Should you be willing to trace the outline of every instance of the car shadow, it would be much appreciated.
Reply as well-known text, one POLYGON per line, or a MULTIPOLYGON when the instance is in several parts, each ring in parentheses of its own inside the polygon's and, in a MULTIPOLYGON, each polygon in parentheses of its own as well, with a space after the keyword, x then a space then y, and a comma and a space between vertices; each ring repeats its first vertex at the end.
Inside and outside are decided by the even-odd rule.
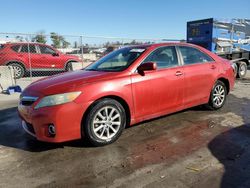
MULTIPOLYGON (((26 133, 23 129, 21 125, 21 119, 20 119, 18 114, 17 107, 13 107, 9 108, 0 110, 0 146, 12 147, 13 148, 20 149, 25 151, 34 152, 41 152, 55 149, 59 148, 70 147, 83 148, 87 148, 94 147, 86 140, 85 139, 72 141, 61 143, 48 143, 39 141, 35 138, 26 133)), ((179 114, 189 110, 191 109, 189 109, 163 116, 149 120, 141 122, 135 125, 126 127, 126 129, 141 125, 145 123, 160 119, 165 118, 169 116, 173 116, 175 114, 179 114)), ((192 109, 196 109, 196 108, 201 110, 203 108, 197 107, 193 108, 192 109)))
MULTIPOLYGON (((18 149, 31 152, 40 152, 62 148, 66 147, 87 148, 93 147, 86 139, 72 141, 61 143, 48 143, 39 141, 35 138, 26 133, 23 129, 21 125, 21 119, 20 119, 18 114, 17 107, 13 107, 9 108, 0 110, 0 145, 4 146, 18 149)), ((139 123, 135 125, 126 127, 126 129, 141 125, 145 123, 153 121, 159 119, 165 118, 169 116, 173 116, 175 114, 179 114, 185 111, 189 111, 187 110, 189 109, 167 115, 142 122, 139 123)), ((200 109, 199 107, 196 108, 200 109)))
MULTIPOLYGON (((224 165, 224 172, 223 176, 221 180, 221 188, 225 188, 250 187, 250 178, 249 180, 250 169, 250 117, 249 113, 250 109, 250 99, 246 98, 239 99, 232 95, 230 98, 229 104, 234 113, 242 118, 243 123, 241 126, 237 125, 233 125, 237 128, 233 128, 221 133, 209 142, 208 147, 212 154, 217 158, 220 163, 224 165), (233 105, 238 102, 239 106, 233 105), (234 103, 231 102, 234 101, 234 103)), ((242 83, 249 82, 249 80, 241 80, 242 83)))
POLYGON ((224 166, 224 172, 223 176, 221 180, 221 188, 225 188, 250 187, 250 182, 249 178, 250 170, 250 124, 245 124, 241 126, 222 133, 215 137, 208 145, 208 147, 211 152, 224 166))
POLYGON ((85 141, 79 140, 68 142, 57 144, 42 142, 39 141, 34 138, 26 133, 23 129, 21 125, 21 121, 18 115, 17 108, 18 107, 14 107, 6 109, 0 110, 0 145, 19 149, 31 152, 39 152, 60 148, 62 148, 66 146, 73 147, 90 147, 89 143, 85 141))

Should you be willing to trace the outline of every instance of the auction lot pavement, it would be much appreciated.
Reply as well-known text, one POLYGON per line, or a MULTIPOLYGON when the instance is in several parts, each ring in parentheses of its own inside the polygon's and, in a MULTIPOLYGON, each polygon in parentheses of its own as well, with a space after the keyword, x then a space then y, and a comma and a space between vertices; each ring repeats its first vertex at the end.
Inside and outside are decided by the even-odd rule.
POLYGON ((21 122, 17 114, 17 98, 0 102, 0 187, 179 187, 207 187, 211 188, 222 187, 250 187, 250 87, 250 73, 247 78, 236 82, 234 91, 230 94, 224 107, 218 111, 209 111, 199 107, 194 108, 139 124, 130 128, 126 128, 118 141, 105 147, 94 148, 80 141, 76 141, 62 144, 51 144, 39 142, 28 135, 21 129, 21 122))

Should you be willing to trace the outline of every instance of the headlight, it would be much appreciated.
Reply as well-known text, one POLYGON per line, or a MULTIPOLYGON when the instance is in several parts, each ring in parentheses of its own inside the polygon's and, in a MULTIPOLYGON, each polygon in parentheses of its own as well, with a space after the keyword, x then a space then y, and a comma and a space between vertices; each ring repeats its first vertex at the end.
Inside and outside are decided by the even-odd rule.
POLYGON ((80 91, 78 92, 74 92, 59 94, 47 96, 41 99, 41 100, 35 107, 35 109, 42 108, 40 107, 52 106, 66 103, 71 102, 77 98, 81 93, 80 91))

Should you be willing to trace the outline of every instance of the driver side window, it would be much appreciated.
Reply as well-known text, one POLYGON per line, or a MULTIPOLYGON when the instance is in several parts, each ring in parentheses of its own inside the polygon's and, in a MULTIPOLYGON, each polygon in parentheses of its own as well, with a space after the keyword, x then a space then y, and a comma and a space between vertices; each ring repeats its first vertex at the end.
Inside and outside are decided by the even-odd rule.
POLYGON ((40 46, 39 45, 41 54, 51 54, 51 55, 56 53, 54 50, 46 46, 40 46))
POLYGON ((143 62, 143 63, 150 62, 155 62, 157 64, 157 68, 160 69, 161 69, 178 66, 178 61, 176 52, 175 47, 171 46, 167 46, 169 47, 161 47, 152 52, 143 62))

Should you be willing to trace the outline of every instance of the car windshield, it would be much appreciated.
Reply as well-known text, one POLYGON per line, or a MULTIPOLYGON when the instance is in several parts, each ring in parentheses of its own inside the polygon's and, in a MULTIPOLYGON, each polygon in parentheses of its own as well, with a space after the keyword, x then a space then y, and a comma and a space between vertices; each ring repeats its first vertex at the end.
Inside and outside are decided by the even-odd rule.
POLYGON ((129 67, 146 49, 146 47, 127 47, 120 49, 110 53, 102 58, 96 62, 85 68, 85 70, 90 71, 106 71, 115 72, 122 71, 129 67))

